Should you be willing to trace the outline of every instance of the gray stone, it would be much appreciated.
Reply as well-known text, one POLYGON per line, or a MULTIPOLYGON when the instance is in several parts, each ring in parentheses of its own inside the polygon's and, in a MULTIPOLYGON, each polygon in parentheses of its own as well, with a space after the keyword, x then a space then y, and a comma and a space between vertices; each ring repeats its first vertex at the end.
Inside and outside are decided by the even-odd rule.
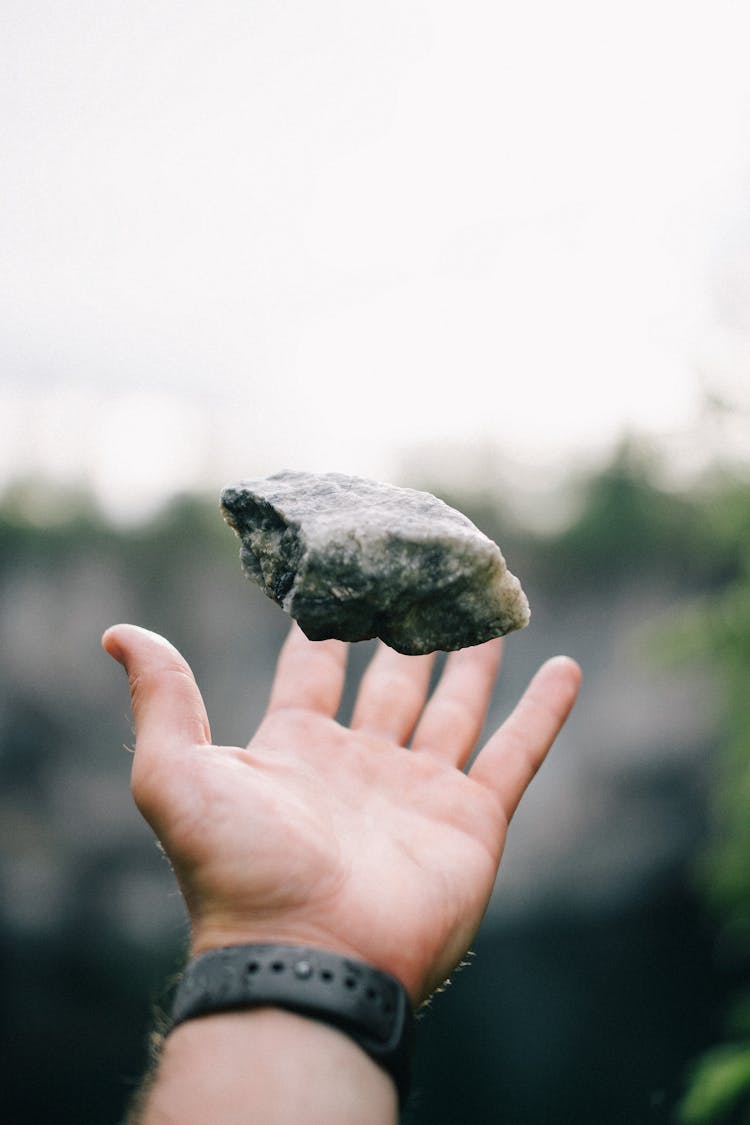
POLYGON ((288 613, 311 640, 334 638, 353 641, 378 637, 400 653, 415 654, 468 647, 527 625, 529 618, 528 602, 518 580, 508 571, 501 550, 466 517, 428 493, 335 473, 319 474, 284 471, 262 480, 244 481, 223 490, 221 501, 224 517, 241 539, 240 559, 246 574, 288 613))

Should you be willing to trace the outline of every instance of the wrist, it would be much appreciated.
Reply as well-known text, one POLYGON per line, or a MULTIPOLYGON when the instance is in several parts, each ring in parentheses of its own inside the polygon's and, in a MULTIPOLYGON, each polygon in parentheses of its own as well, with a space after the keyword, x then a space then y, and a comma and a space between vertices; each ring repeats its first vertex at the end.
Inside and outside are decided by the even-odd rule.
POLYGON ((291 1121, 304 1121, 316 1125, 349 1125, 353 1121, 367 1125, 383 1125, 397 1121, 397 1098, 394 1083, 349 1037, 334 1028, 286 1010, 267 1007, 252 1010, 224 1012, 179 1024, 165 1041, 157 1077, 147 1102, 142 1125, 203 1125, 207 1121, 221 1121, 223 1125, 244 1125, 261 1120, 265 1125, 287 1125, 291 1121))
POLYGON ((206 920, 197 921, 192 919, 189 954, 193 958, 214 950, 249 944, 279 944, 312 948, 363 962, 395 978, 407 992, 413 1009, 416 1010, 433 988, 425 990, 418 964, 412 966, 401 950, 388 950, 389 954, 402 953, 400 957, 392 955, 378 957, 360 944, 346 940, 339 935, 309 922, 294 921, 281 923, 274 919, 264 923, 254 919, 252 925, 238 924, 234 921, 206 920))
POLYGON ((213 949, 198 956, 189 963, 175 993, 171 1028, 178 1028, 186 1021, 227 1012, 243 1012, 271 1007, 282 1009, 336 1029, 347 1036, 393 1079, 403 1102, 408 1091, 414 1029, 411 1002, 399 980, 358 959, 307 946, 272 943, 252 943, 213 949))
POLYGON ((308 923, 280 923, 275 920, 265 924, 254 919, 253 925, 239 925, 233 922, 211 921, 204 920, 199 923, 193 920, 191 929, 190 956, 195 958, 210 951, 243 945, 262 944, 279 944, 313 948, 361 960, 366 960, 356 948, 339 937, 308 923))

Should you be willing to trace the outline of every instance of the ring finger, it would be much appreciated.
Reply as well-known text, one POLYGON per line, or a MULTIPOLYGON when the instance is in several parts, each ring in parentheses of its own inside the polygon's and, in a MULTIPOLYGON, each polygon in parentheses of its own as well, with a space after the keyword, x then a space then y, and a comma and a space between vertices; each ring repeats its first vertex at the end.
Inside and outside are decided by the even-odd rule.
POLYGON ((481 645, 451 653, 447 660, 441 679, 421 718, 414 734, 412 750, 434 754, 461 769, 465 765, 480 735, 499 668, 502 652, 502 640, 497 638, 481 645))

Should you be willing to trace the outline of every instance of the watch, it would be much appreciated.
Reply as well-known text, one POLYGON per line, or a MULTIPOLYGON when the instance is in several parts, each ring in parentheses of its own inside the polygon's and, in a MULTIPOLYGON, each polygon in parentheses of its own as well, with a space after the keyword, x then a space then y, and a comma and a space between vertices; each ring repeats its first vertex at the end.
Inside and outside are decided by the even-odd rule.
POLYGON ((264 1006, 278 1007, 330 1024, 350 1036, 394 1079, 402 1106, 408 1094, 414 1035, 414 1018, 407 992, 396 978, 365 963, 332 952, 304 946, 273 944, 253 944, 223 947, 203 953, 188 963, 175 994, 169 1031, 187 1019, 224 1011, 248 1009, 264 1006))

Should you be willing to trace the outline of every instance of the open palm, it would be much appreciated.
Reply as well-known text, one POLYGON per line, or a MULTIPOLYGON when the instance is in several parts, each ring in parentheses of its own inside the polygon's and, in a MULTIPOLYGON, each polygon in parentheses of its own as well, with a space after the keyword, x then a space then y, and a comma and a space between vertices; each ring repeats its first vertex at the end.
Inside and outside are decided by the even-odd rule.
POLYGON ((136 731, 132 792, 173 862, 191 916, 193 953, 238 942, 275 941, 312 945, 350 954, 400 978, 415 1004, 426 997, 451 971, 473 940, 491 892, 511 815, 573 705, 581 676, 576 664, 558 657, 542 666, 509 719, 490 737, 466 773, 465 768, 477 743, 498 669, 502 645, 499 640, 449 655, 436 690, 428 697, 432 657, 404 657, 381 645, 363 677, 349 728, 336 721, 345 679, 347 646, 337 641, 309 642, 295 625, 282 650, 266 716, 247 747, 213 747, 203 702, 188 665, 170 644, 148 631, 123 624, 105 633, 105 648, 128 669, 136 731))

